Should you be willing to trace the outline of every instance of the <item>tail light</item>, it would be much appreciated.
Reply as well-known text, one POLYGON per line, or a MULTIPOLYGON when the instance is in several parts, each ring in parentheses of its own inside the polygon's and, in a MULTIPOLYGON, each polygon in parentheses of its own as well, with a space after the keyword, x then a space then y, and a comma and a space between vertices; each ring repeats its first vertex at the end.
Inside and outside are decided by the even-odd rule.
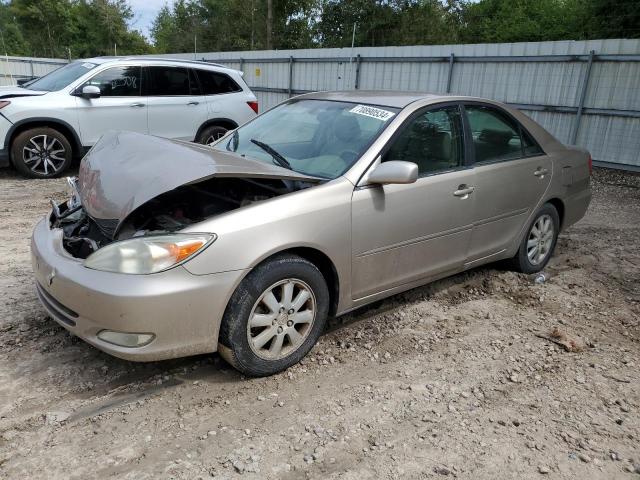
POLYGON ((593 165, 592 164, 592 158, 590 154, 588 160, 589 175, 591 176, 592 174, 593 165))
POLYGON ((11 103, 10 101, 0 101, 0 109, 3 108, 11 103))
POLYGON ((248 101, 247 103, 250 108, 257 114, 259 113, 258 101, 248 101))

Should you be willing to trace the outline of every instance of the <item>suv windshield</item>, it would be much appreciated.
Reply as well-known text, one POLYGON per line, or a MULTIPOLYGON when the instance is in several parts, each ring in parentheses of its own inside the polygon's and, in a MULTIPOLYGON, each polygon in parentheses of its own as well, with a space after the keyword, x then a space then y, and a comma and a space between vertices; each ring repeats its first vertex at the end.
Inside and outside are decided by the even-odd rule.
POLYGON ((56 91, 64 88, 77 79, 97 66, 96 64, 90 62, 76 61, 60 68, 40 78, 25 85, 24 88, 41 91, 56 91))
POLYGON ((257 117, 249 123, 237 129, 229 136, 214 145, 215 149, 235 152, 243 156, 262 161, 276 164, 308 175, 331 179, 338 177, 348 170, 359 158, 400 109, 389 107, 381 107, 345 102, 301 99, 289 101, 257 117))

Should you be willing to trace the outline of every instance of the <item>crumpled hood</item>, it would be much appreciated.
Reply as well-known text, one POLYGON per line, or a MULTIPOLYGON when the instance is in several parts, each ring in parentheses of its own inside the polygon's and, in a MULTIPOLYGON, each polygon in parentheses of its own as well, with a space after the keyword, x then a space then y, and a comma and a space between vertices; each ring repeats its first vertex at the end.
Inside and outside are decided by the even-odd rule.
POLYGON ((132 132, 112 132, 105 133, 83 159, 80 166, 78 187, 81 200, 85 210, 104 232, 114 237, 123 221, 135 210, 153 198, 183 185, 197 183, 213 177, 243 177, 310 181, 317 182, 321 179, 292 171, 279 166, 244 158, 236 154, 218 151, 204 145, 170 140, 132 132))
POLYGON ((35 96, 40 96, 50 92, 44 91, 36 91, 23 88, 15 86, 4 86, 0 88, 0 99, 5 99, 18 97, 35 96))

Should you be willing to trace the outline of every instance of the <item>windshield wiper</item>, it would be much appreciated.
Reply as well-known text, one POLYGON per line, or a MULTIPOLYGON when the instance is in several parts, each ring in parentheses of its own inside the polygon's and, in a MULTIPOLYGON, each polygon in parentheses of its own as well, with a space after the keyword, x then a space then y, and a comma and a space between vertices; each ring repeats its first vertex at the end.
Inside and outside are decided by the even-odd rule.
POLYGON ((269 145, 265 143, 255 139, 250 139, 250 141, 271 155, 273 159, 276 164, 288 169, 293 170, 291 165, 287 159, 269 145))

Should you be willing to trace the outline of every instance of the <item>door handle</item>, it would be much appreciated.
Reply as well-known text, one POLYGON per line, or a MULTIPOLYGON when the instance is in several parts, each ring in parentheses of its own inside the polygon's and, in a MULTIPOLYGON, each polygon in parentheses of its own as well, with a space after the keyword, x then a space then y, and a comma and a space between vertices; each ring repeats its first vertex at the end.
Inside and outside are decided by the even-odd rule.
POLYGON ((470 194, 474 192, 475 188, 475 187, 463 184, 458 186, 458 189, 453 192, 453 195, 462 199, 467 199, 470 194))
POLYGON ((192 105, 194 106, 199 105, 199 102, 195 101, 191 101, 186 105, 192 105))
POLYGON ((535 176, 542 178, 548 173, 548 169, 544 168, 538 167, 534 173, 535 176))
POLYGON ((143 107, 146 105, 143 103, 134 103, 130 104, 130 107, 143 107))

